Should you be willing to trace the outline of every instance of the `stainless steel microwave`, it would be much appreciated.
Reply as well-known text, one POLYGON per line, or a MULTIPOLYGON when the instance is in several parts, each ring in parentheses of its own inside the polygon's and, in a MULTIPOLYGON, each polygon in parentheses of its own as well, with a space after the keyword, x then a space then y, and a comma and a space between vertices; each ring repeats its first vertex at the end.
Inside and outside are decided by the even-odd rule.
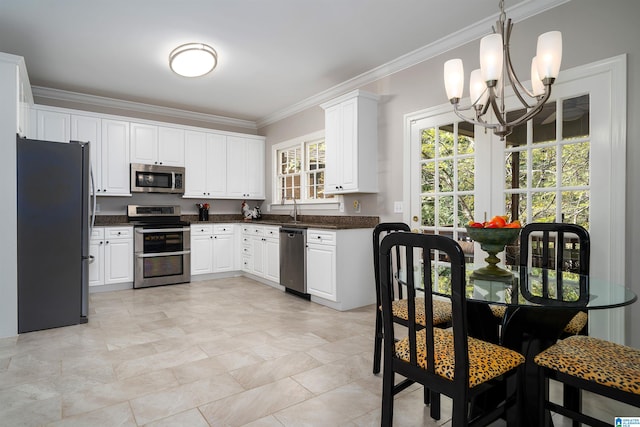
POLYGON ((185 167, 179 167, 131 163, 130 168, 131 173, 130 178, 130 191, 133 193, 165 193, 184 194, 184 187, 185 167))

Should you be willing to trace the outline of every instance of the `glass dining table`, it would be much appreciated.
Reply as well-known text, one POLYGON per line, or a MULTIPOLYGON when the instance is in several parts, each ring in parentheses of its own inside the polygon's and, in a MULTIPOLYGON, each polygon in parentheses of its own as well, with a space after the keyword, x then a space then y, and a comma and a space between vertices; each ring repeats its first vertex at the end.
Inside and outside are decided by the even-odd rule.
MULTIPOLYGON (((473 271, 477 266, 473 264, 466 264, 467 277, 466 288, 468 331, 470 336, 499 344, 522 353, 526 359, 524 381, 520 384, 524 398, 520 413, 521 419, 518 425, 538 426, 543 424, 539 418, 538 397, 539 392, 538 371, 533 359, 536 355, 556 342, 561 336, 566 325, 580 311, 600 310, 626 306, 637 300, 637 295, 625 286, 595 277, 534 267, 508 266, 512 274, 506 277, 474 277, 473 271), (494 315, 495 307, 504 306, 504 316, 494 315)), ((451 295, 450 271, 446 263, 439 263, 431 279, 433 294, 445 298, 451 295)), ((417 267, 414 272, 418 284, 424 283, 421 268, 417 267)), ((490 396, 487 401, 478 403, 482 405, 492 405, 490 396)), ((404 272, 400 270, 398 279, 402 284, 404 272)))

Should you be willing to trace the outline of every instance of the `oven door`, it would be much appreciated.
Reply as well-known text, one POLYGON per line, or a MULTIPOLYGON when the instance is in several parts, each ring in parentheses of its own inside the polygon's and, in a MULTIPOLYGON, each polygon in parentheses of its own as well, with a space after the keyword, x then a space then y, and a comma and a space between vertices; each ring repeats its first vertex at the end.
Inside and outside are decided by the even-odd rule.
POLYGON ((189 282, 191 278, 190 265, 190 227, 175 227, 147 226, 145 227, 136 227, 134 241, 135 263, 134 288, 189 282))

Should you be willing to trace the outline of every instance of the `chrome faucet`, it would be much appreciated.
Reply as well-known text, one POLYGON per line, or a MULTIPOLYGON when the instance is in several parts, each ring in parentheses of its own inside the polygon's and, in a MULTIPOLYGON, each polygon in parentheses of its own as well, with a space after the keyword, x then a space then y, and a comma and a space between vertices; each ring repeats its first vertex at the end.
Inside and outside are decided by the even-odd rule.
POLYGON ((281 198, 281 204, 284 204, 285 200, 289 199, 293 201, 293 203, 294 207, 292 212, 290 215, 293 219, 294 223, 298 222, 297 215, 298 217, 298 210, 297 203, 295 198, 290 196, 286 196, 281 198))

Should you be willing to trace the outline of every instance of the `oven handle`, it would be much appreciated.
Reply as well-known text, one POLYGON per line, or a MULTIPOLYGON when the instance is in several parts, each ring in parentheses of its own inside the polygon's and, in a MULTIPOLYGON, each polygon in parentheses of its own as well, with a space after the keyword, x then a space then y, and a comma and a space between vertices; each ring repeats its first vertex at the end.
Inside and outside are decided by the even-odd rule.
POLYGON ((136 254, 137 259, 138 258, 146 258, 155 257, 170 256, 183 255, 190 254, 190 250, 186 251, 166 252, 152 253, 136 254))
POLYGON ((140 228, 136 227, 135 230, 137 233, 144 234, 148 233, 169 232, 181 232, 190 231, 190 227, 178 228, 166 228, 156 229, 140 228))

